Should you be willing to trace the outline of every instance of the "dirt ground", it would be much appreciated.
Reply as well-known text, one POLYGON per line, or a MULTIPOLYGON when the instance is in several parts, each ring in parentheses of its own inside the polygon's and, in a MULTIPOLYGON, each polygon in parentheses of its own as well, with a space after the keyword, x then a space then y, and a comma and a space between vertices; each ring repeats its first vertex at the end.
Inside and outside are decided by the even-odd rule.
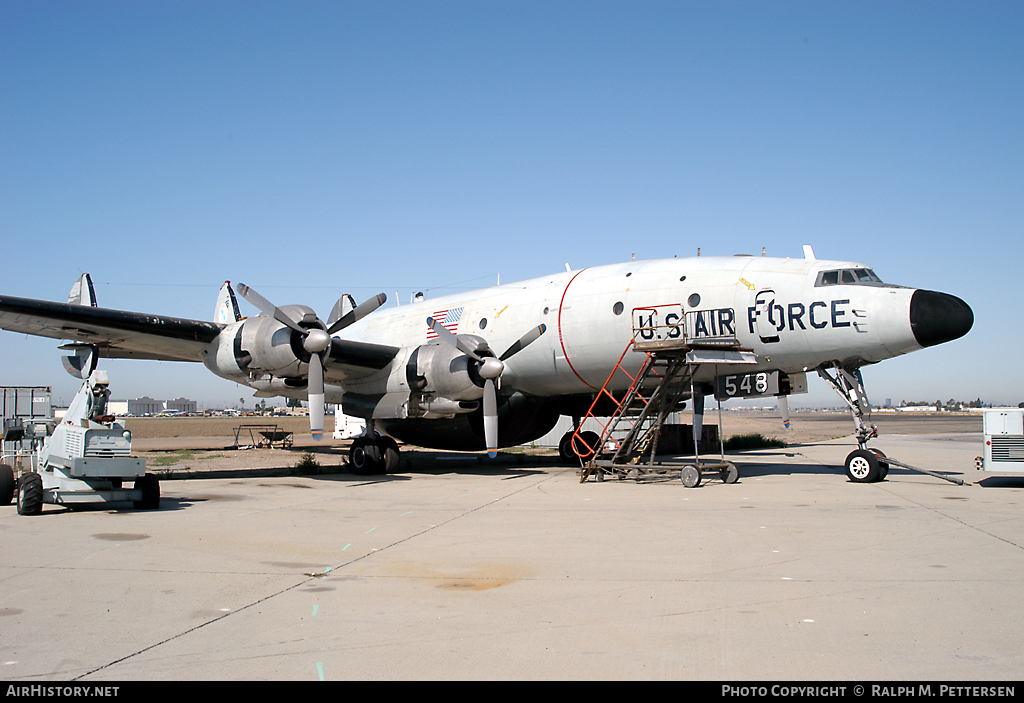
MULTIPOLYGON (((349 441, 332 440, 333 416, 325 418, 326 439, 320 443, 314 442, 308 430, 308 417, 261 418, 127 418, 125 424, 132 431, 134 454, 145 459, 149 470, 165 478, 195 475, 231 477, 289 475, 303 472, 296 467, 306 454, 312 454, 322 473, 346 472, 349 441), (291 447, 255 448, 263 430, 253 425, 272 426, 291 434, 291 447)), ((855 428, 849 414, 834 412, 793 412, 790 430, 785 430, 777 413, 733 411, 722 414, 723 436, 757 433, 786 440, 791 446, 850 436, 855 428)), ((982 432, 981 415, 943 413, 937 414, 875 413, 871 421, 878 426, 880 434, 920 434, 982 432)), ((402 471, 424 466, 436 467, 439 461, 473 464, 483 461, 482 455, 470 453, 437 452, 410 447, 403 449, 402 471)), ((558 461, 555 448, 512 448, 502 452, 498 462, 558 461)), ((717 413, 712 412, 704 419, 717 424, 717 413)))

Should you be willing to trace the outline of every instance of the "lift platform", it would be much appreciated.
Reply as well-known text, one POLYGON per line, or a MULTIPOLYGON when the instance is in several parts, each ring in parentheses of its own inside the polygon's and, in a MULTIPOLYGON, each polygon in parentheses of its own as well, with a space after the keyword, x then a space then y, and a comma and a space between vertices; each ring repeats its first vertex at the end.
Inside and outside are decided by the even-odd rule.
POLYGON ((721 436, 721 410, 719 402, 719 461, 702 462, 700 455, 705 388, 706 383, 695 381, 701 369, 713 365, 716 378, 719 366, 753 365, 758 362, 752 350, 741 349, 732 324, 732 310, 695 310, 684 313, 681 304, 638 308, 633 309, 633 336, 583 419, 594 417, 595 408, 611 399, 615 411, 602 425, 601 433, 575 431, 572 447, 584 462, 581 472, 581 484, 593 476, 600 482, 607 475, 639 479, 646 476, 678 474, 685 486, 696 487, 707 474, 714 474, 726 483, 733 483, 739 479, 738 467, 725 460, 721 436), (668 417, 686 398, 694 402, 694 453, 692 461, 657 461, 659 438, 668 417), (623 361, 632 353, 646 354, 639 370, 631 374, 627 368, 636 366, 623 361), (621 373, 628 378, 628 388, 617 396, 612 390, 626 385, 621 373))

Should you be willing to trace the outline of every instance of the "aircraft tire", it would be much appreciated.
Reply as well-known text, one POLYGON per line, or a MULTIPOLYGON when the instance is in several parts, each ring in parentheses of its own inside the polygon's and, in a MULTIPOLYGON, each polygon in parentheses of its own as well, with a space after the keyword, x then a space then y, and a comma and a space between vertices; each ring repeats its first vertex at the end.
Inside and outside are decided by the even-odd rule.
POLYGON ((350 450, 350 462, 353 472, 358 475, 365 476, 379 473, 382 467, 380 446, 364 437, 360 437, 353 441, 350 450))
POLYGON ((887 476, 890 467, 888 462, 883 460, 887 457, 884 453, 877 449, 868 449, 880 459, 879 464, 879 481, 884 480, 887 476))
POLYGON ((154 510, 159 509, 160 503, 160 490, 158 478, 153 474, 147 473, 135 481, 134 487, 142 490, 142 499, 133 502, 135 509, 154 510))
POLYGON ((592 458, 595 452, 599 451, 600 437, 597 433, 590 431, 580 432, 580 442, 573 443, 572 452, 577 461, 587 462, 592 458))
POLYGON ((383 473, 392 473, 398 469, 400 462, 400 450, 396 441, 392 437, 382 436, 379 443, 381 447, 383 461, 382 462, 383 473))
POLYGON ((36 515, 41 514, 44 495, 42 478, 38 473, 30 472, 22 475, 18 482, 17 499, 17 510, 19 515, 36 515))
POLYGON ((573 434, 572 430, 564 434, 560 440, 558 448, 560 460, 563 465, 575 466, 579 466, 579 459, 572 450, 571 445, 573 434))
POLYGON ((0 505, 9 505, 14 497, 15 487, 16 483, 12 466, 5 464, 0 464, 0 505))
POLYGON ((880 480, 880 464, 878 456, 872 451, 868 450, 858 449, 849 454, 845 463, 846 474, 851 481, 865 483, 876 482, 880 480))

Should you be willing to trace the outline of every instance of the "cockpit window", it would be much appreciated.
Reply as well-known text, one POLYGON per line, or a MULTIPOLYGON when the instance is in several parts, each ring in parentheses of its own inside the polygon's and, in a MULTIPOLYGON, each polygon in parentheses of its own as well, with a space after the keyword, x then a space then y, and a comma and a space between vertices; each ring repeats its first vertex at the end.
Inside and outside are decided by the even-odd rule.
POLYGON ((883 284, 882 280, 876 275, 872 269, 864 268, 851 269, 824 271, 820 272, 815 285, 818 287, 843 284, 848 285, 864 284, 871 285, 883 284))

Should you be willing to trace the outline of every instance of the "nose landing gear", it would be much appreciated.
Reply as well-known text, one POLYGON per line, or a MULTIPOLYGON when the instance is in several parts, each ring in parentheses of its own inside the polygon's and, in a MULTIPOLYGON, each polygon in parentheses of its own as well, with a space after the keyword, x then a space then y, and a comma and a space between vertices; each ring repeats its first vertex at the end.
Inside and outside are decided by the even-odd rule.
POLYGON ((877 426, 869 423, 865 418, 870 415, 870 406, 864 386, 863 379, 859 368, 847 368, 836 362, 830 365, 824 365, 817 368, 817 372, 844 400, 850 407, 855 426, 855 435, 859 448, 848 455, 845 462, 845 473, 851 481, 869 483, 883 480, 888 473, 889 465, 882 452, 867 448, 867 441, 878 436, 877 426))
POLYGON ((942 479, 958 485, 965 485, 965 481, 938 473, 919 468, 888 457, 879 450, 867 448, 867 441, 878 436, 877 426, 868 423, 865 418, 870 412, 870 407, 859 368, 844 367, 838 361, 817 367, 816 371, 850 406, 856 428, 855 435, 859 448, 850 453, 846 459, 845 466, 846 475, 853 482, 870 483, 884 480, 887 476, 890 466, 894 466, 942 479))

